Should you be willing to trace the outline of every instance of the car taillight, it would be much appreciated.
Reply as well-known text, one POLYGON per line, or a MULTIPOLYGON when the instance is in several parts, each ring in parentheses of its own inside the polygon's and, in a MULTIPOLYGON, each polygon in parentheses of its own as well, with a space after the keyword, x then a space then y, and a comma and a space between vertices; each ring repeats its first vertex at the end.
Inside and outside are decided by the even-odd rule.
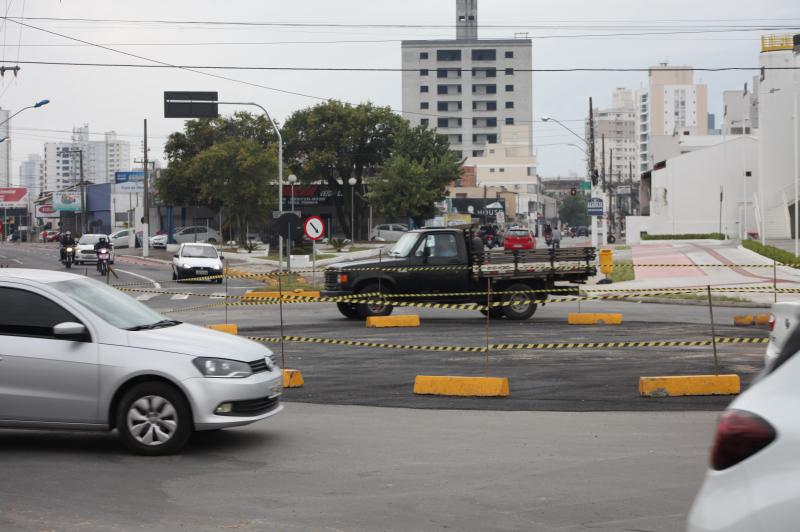
POLYGON ((776 323, 776 319, 774 315, 770 315, 768 326, 769 331, 772 332, 774 329, 776 323))
POLYGON ((717 428, 711 458, 712 469, 719 471, 729 468, 739 463, 763 449, 776 439, 776 433, 773 427, 764 419, 752 413, 739 410, 727 410, 720 419, 717 428))

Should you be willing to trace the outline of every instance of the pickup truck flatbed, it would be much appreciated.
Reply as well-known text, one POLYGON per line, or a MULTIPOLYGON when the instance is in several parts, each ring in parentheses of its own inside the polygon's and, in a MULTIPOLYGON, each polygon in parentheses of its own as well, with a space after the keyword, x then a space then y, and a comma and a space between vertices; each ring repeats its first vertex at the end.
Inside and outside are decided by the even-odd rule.
POLYGON ((508 304, 489 310, 493 317, 504 317, 514 320, 528 319, 535 313, 537 306, 532 300, 544 300, 550 291, 565 295, 564 288, 575 288, 573 293, 578 294, 577 284, 582 284, 597 273, 594 263, 596 252, 592 247, 579 248, 539 249, 527 251, 484 251, 479 241, 475 241, 463 229, 418 229, 405 233, 387 255, 379 258, 335 264, 326 269, 323 297, 351 297, 360 294, 380 294, 376 303, 337 303, 340 312, 348 318, 361 318, 391 314, 393 308, 391 304, 392 294, 402 295, 403 301, 469 303, 486 303, 486 291, 491 289, 493 301, 503 301, 508 304), (564 286, 556 283, 570 283, 564 286))

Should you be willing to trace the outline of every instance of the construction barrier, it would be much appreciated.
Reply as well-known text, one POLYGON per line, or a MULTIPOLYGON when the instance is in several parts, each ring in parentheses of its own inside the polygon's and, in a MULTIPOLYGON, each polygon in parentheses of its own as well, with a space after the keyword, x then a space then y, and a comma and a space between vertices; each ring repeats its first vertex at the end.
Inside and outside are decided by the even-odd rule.
POLYGON ((623 314, 619 313, 568 313, 568 324, 575 325, 594 325, 598 324, 609 325, 621 325, 623 320, 623 314))
POLYGON ((668 397, 689 396, 734 395, 740 393, 740 379, 738 375, 688 375, 682 376, 641 377, 639 383, 639 392, 642 397, 668 397))
POLYGON ((418 315, 399 315, 397 316, 371 316, 366 319, 366 328, 385 328, 408 327, 420 327, 420 319, 418 315))
POLYGON ((284 388, 298 388, 304 386, 304 379, 302 375, 301 371, 292 369, 282 369, 283 385, 284 388))
POLYGON ((436 395, 470 397, 507 397, 509 393, 509 378, 452 376, 416 376, 413 391, 417 395, 436 395))

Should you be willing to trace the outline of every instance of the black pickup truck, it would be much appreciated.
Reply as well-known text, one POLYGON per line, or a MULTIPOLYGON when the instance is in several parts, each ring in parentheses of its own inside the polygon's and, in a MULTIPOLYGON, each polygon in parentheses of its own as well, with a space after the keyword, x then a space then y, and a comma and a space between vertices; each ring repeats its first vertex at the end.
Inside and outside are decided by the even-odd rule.
POLYGON ((487 290, 491 285, 492 301, 502 301, 508 304, 490 310, 492 317, 504 317, 514 320, 526 320, 535 313, 537 306, 531 299, 541 300, 547 297, 548 291, 558 288, 561 295, 578 293, 578 286, 596 274, 594 248, 539 249, 528 251, 485 251, 479 239, 473 239, 465 229, 418 229, 405 233, 387 254, 378 258, 336 264, 326 268, 324 297, 356 296, 362 293, 369 303, 336 303, 340 312, 349 318, 389 315, 392 311, 392 294, 398 295, 397 300, 418 302, 487 303, 487 290), (557 286, 556 282, 573 283, 573 286, 557 286), (518 293, 532 290, 542 290, 535 293, 518 293))

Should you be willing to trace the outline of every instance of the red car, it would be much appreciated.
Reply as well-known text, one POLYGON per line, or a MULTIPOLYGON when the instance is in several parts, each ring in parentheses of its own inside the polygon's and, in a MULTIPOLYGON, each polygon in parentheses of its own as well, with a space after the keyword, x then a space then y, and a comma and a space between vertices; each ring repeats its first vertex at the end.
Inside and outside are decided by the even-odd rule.
POLYGON ((516 227, 518 228, 512 228, 507 231, 504 238, 504 250, 530 250, 535 249, 536 245, 535 238, 529 229, 516 227))

